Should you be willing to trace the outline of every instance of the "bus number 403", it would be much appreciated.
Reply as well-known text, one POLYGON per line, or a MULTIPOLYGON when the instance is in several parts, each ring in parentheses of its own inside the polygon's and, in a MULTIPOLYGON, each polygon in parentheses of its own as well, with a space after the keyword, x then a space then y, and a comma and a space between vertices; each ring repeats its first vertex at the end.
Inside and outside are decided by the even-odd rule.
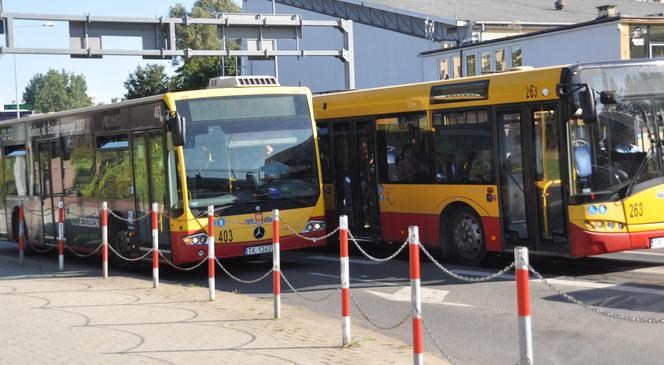
POLYGON ((222 230, 219 235, 219 241, 224 242, 231 242, 233 241, 233 237, 232 230, 222 230))

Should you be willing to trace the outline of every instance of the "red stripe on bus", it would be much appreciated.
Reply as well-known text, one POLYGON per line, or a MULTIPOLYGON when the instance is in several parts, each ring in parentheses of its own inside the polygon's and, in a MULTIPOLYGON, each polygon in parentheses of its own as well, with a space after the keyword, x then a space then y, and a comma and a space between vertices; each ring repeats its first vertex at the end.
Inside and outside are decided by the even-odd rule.
POLYGON ((524 269, 516 269, 517 291, 518 316, 530 316, 531 311, 530 308, 529 281, 529 271, 524 269))

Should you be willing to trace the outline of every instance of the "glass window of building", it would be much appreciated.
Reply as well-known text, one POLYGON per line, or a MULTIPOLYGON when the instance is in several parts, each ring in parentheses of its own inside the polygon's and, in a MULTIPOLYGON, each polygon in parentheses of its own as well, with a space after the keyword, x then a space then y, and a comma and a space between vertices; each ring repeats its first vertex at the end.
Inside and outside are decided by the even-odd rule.
POLYGON ((511 67, 518 67, 523 65, 522 62, 522 52, 520 47, 515 47, 511 48, 511 67))
POLYGON ((444 80, 449 78, 448 63, 449 63, 447 58, 441 58, 443 59, 439 59, 439 79, 444 80))
POLYGON ((474 76, 477 74, 476 69, 476 56, 473 54, 466 56, 466 76, 474 76))
POLYGON ((452 57, 453 74, 452 77, 455 78, 459 78, 461 75, 461 62, 460 57, 461 56, 457 55, 452 57))
POLYGON ((494 51, 495 63, 495 71, 497 72, 501 72, 506 70, 505 59, 505 50, 501 48, 502 49, 497 49, 494 51))
POLYGON ((489 52, 488 51, 486 52, 482 52, 481 57, 481 73, 484 74, 490 74, 491 72, 491 56, 489 52))

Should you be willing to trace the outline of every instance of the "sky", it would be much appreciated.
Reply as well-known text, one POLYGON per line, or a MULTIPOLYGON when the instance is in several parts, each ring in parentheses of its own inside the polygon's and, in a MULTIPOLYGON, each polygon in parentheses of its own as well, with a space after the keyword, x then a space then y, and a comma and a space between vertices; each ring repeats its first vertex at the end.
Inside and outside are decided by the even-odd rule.
MULTIPOLYGON (((17 80, 19 99, 31 78, 38 73, 46 74, 49 69, 63 70, 85 75, 89 95, 93 97, 96 103, 108 103, 113 98, 121 98, 126 91, 123 84, 137 66, 152 63, 165 64, 170 71, 170 60, 144 60, 135 56, 105 56, 101 59, 73 59, 67 56, 19 54, 15 55, 3 54, 0 58, 0 104, 14 103, 16 98, 15 81, 17 80), (14 70, 14 57, 16 61, 16 80, 14 70)), ((122 17, 144 17, 167 16, 169 7, 179 2, 190 10, 194 0, 112 0, 108 1, 84 0, 1 0, 3 12, 42 14, 115 16, 122 17)), ((68 48, 68 28, 66 22, 54 22, 52 27, 42 27, 43 22, 27 21, 14 21, 15 47, 54 48, 68 48)), ((127 40, 104 39, 104 48, 136 48, 122 45, 127 40)), ((0 45, 4 46, 5 40, 4 35, 0 35, 0 45)), ((235 0, 239 5, 242 0, 235 0)))

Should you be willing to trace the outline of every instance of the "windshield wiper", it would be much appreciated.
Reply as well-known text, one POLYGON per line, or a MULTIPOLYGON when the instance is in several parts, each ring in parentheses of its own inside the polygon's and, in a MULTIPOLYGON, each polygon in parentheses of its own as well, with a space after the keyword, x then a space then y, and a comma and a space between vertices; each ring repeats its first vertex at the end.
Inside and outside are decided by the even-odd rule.
POLYGON ((642 113, 647 131, 650 144, 648 151, 641 162, 633 177, 629 182, 627 186, 624 191, 623 198, 631 194, 632 190, 638 179, 652 152, 655 146, 659 146, 659 139, 655 138, 655 135, 651 132, 647 115, 644 109, 642 113))

